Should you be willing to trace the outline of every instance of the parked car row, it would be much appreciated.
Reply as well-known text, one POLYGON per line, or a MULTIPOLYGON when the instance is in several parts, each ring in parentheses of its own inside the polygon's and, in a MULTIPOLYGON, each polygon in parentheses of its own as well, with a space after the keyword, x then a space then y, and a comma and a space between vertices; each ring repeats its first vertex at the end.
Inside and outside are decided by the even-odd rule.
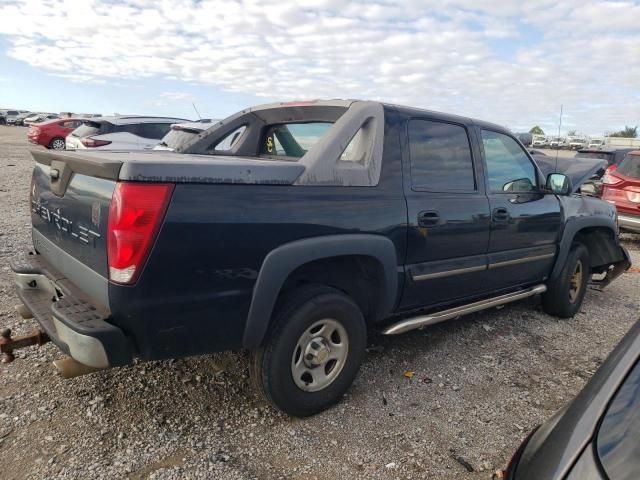
MULTIPOLYGON (((56 150, 71 149, 103 149, 132 150, 153 149, 171 130, 171 126, 177 123, 181 124, 187 120, 178 118, 127 116, 115 116, 113 117, 75 118, 55 119, 39 123, 31 123, 27 135, 29 142, 41 145, 47 148, 56 150)), ((202 123, 198 123, 202 132, 202 123)))
MULTIPOLYGON (((68 112, 64 112, 60 114, 43 112, 33 112, 24 110, 8 109, 0 110, 0 125, 17 126, 28 126, 32 124, 45 122, 49 120, 63 118, 71 118, 75 116, 68 112)), ((87 118, 100 117, 100 114, 78 114, 75 117, 87 118)))
POLYGON ((571 150, 592 149, 604 148, 606 146, 604 138, 590 138, 583 136, 570 136, 566 137, 560 136, 551 136, 536 134, 517 134, 523 144, 535 148, 567 149, 571 150))

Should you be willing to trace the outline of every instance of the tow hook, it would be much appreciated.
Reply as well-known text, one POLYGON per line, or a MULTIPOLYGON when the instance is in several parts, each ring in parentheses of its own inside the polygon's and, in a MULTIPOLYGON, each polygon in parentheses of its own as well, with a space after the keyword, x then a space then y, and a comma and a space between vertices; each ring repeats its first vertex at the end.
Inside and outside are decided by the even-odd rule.
POLYGON ((36 329, 27 335, 14 338, 11 337, 11 330, 7 328, 0 331, 0 352, 2 355, 2 363, 10 363, 15 360, 15 356, 13 353, 15 350, 34 345, 42 345, 50 341, 50 339, 44 331, 36 329))

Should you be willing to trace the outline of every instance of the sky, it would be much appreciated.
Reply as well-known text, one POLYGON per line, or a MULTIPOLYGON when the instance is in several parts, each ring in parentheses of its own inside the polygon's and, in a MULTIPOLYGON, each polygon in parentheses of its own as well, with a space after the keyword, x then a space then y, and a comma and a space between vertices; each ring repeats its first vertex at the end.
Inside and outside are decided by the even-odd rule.
POLYGON ((194 103, 202 117, 222 118, 250 105, 298 99, 353 98, 384 101, 481 118, 522 132, 538 124, 549 134, 557 132, 561 105, 563 105, 562 131, 573 130, 593 136, 640 124, 640 1, 619 1, 423 0, 310 0, 300 1, 276 0, 0 0, 0 107, 57 112, 143 114, 195 118, 194 103))

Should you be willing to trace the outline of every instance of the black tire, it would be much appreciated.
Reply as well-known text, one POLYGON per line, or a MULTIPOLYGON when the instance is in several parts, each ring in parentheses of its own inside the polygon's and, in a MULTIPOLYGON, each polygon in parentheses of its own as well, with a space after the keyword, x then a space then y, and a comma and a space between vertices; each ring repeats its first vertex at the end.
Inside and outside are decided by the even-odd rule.
MULTIPOLYGON (((270 403, 283 412, 296 417, 306 417, 324 410, 339 401, 350 386, 355 378, 365 355, 367 333, 364 318, 358 306, 350 297, 338 290, 320 285, 310 285, 296 289, 281 302, 273 320, 273 326, 263 347, 252 353, 251 366, 251 374, 254 384, 270 403), (330 383, 318 391, 305 391, 294 382, 294 360, 304 353, 298 346, 300 340, 316 324, 324 321, 337 322, 346 333, 347 354, 330 383)), ((329 361, 325 366, 311 368, 330 368, 329 361)))
POLYGON ((589 267, 589 253, 586 247, 581 244, 575 244, 571 249, 567 257, 564 267, 557 278, 547 283, 547 291, 542 296, 542 303, 544 311, 549 314, 562 318, 568 318, 572 317, 579 311, 585 295, 590 274, 589 267), (580 281, 578 288, 574 279, 574 273, 580 281))
POLYGON ((49 149, 60 150, 64 150, 66 147, 64 138, 60 137, 54 137, 49 143, 48 147, 49 149))

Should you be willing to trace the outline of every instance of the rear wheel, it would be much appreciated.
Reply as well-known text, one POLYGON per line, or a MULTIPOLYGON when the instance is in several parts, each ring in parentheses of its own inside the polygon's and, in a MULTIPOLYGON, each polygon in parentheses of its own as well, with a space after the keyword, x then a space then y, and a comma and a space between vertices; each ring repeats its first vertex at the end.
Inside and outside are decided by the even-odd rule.
POLYGON ((355 378, 365 354, 366 342, 366 325, 360 309, 350 297, 340 291, 324 286, 314 285, 299 288, 283 302, 274 319, 274 326, 264 346, 252 354, 252 377, 258 389, 275 407, 293 416, 304 417, 320 412, 340 400, 355 378))
POLYGON ((65 141, 64 139, 60 137, 56 137, 50 141, 49 146, 50 149, 59 150, 64 150, 65 148, 65 141))
POLYGON ((579 310, 583 301, 586 291, 589 278, 589 254, 587 248, 583 245, 577 244, 573 246, 568 255, 564 266, 557 278, 548 282, 547 285, 548 290, 542 297, 542 304, 545 312, 563 318, 573 317, 579 310))

